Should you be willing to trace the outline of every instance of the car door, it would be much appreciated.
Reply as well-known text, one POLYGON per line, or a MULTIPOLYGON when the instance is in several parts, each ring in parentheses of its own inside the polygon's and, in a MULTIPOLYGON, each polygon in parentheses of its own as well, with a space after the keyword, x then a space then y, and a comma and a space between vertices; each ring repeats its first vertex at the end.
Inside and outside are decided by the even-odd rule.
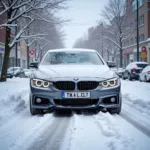
POLYGON ((140 74, 140 78, 143 82, 144 80, 144 75, 145 69, 143 69, 143 70, 140 74))
POLYGON ((145 67, 142 72, 142 81, 146 80, 145 79, 145 75, 146 77, 148 69, 149 68, 145 67))
POLYGON ((131 65, 130 63, 125 69, 124 74, 125 78, 129 77, 128 76, 129 69, 131 65))

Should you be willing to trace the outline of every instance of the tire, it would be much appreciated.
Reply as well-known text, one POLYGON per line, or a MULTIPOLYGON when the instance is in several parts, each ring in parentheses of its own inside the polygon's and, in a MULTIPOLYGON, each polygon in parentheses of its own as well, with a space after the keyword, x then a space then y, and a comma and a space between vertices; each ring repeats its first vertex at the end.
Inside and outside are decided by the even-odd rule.
POLYGON ((19 76, 21 78, 25 77, 23 76, 25 75, 21 73, 19 76))
POLYGON ((123 73, 122 75, 122 79, 125 80, 125 77, 123 73))
POLYGON ((121 110, 121 106, 117 107, 119 108, 112 108, 108 110, 109 113, 114 114, 120 114, 121 110))
POLYGON ((139 75, 139 81, 142 82, 142 81, 139 75))
POLYGON ((43 110, 32 108, 31 104, 32 102, 31 97, 30 100, 30 111, 31 115, 43 114, 43 110))
POLYGON ((148 82, 147 79, 147 77, 145 75, 144 81, 147 82, 148 82))
POLYGON ((129 73, 128 76, 128 80, 132 81, 131 75, 129 73))

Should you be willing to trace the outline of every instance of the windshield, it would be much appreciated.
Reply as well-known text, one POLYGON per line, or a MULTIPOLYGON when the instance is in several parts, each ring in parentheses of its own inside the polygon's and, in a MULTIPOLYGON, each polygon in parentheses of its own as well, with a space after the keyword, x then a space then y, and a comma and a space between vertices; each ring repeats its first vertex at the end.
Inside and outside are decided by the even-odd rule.
POLYGON ((149 65, 147 64, 137 64, 137 67, 144 68, 149 65))
POLYGON ((80 64, 84 65, 87 64, 102 65, 103 63, 102 61, 96 52, 49 52, 44 60, 42 64, 45 65, 51 65, 68 64, 80 64))
POLYGON ((10 71, 9 72, 18 70, 19 68, 12 67, 10 68, 6 71, 10 71))
POLYGON ((24 69, 24 72, 30 72, 32 71, 28 69, 24 69))

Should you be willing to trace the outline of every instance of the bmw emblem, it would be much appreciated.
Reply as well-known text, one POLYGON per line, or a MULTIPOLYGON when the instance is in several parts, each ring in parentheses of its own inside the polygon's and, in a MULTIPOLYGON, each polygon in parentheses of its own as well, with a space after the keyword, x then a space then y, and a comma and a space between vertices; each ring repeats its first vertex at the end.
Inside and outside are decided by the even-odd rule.
POLYGON ((75 81, 78 81, 80 79, 78 78, 74 78, 75 81))

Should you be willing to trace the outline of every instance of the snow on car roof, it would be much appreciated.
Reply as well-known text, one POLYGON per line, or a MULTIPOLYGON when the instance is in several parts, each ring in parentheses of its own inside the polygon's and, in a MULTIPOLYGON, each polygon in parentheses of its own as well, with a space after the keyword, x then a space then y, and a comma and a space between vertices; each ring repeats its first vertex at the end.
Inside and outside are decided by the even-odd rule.
POLYGON ((133 62, 133 64, 149 64, 146 62, 133 62))
POLYGON ((66 48, 62 49, 54 49, 47 51, 50 52, 67 52, 65 51, 70 52, 85 52, 83 51, 90 52, 98 52, 96 50, 90 49, 74 48, 66 48))

